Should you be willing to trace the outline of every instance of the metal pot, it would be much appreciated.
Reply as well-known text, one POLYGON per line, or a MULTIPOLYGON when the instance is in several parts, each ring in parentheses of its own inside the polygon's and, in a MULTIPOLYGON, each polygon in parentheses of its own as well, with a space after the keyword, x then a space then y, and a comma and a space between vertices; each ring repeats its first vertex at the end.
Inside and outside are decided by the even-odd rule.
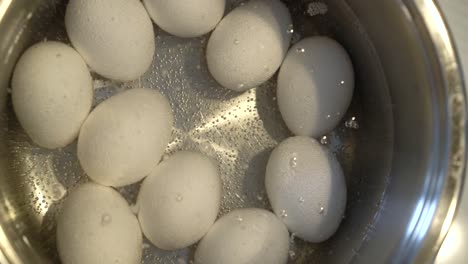
MULTIPOLYGON (((427 262, 433 260, 454 216, 463 180, 465 164, 466 102, 460 67, 450 35, 438 8, 432 0, 345 0, 312 1, 306 0, 285 0, 293 14, 295 38, 318 34, 332 36, 344 45, 352 57, 356 72, 356 91, 351 108, 345 118, 357 122, 350 126, 345 122, 321 141, 336 153, 346 173, 349 196, 346 214, 338 233, 325 243, 314 245, 295 239, 291 245, 291 263, 396 263, 427 262), (314 12, 318 2, 322 11, 314 12)), ((279 142, 290 135, 276 108, 274 80, 245 94, 235 94, 220 87, 209 77, 202 53, 206 38, 178 39, 156 29, 157 55, 151 70, 137 81, 123 84, 106 81, 95 75, 96 103, 121 90, 134 86, 143 86, 158 89, 168 97, 176 114, 174 140, 167 149, 168 154, 181 149, 197 149, 220 160, 225 192, 221 214, 237 207, 269 207, 263 188, 264 169, 270 151, 279 142)), ((1 109, 0 132, 0 263, 41 263, 58 262, 54 239, 55 215, 68 189, 87 179, 76 160, 75 144, 60 150, 50 151, 41 149, 32 143, 21 129, 12 111, 8 90, 11 72, 21 52, 32 43, 46 39, 68 42, 63 23, 64 10, 67 1, 51 0, 1 0, 0 5, 0 105, 1 109)), ((168 253, 149 246, 144 249, 144 263, 168 263, 179 259, 189 260, 191 249, 168 253)), ((119 190, 132 203, 139 188, 137 184, 119 190)))

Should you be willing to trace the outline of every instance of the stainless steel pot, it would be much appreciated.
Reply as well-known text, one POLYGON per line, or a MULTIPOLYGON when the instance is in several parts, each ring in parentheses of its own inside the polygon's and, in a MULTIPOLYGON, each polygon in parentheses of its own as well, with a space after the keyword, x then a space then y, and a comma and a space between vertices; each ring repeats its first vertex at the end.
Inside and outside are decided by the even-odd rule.
MULTIPOLYGON (((345 0, 328 0, 322 2, 328 12, 319 15, 311 11, 318 1, 302 0, 286 0, 294 17, 295 39, 315 34, 330 35, 342 43, 350 53, 356 70, 356 93, 346 119, 354 117, 352 126, 343 124, 322 140, 337 154, 346 174, 349 193, 346 215, 337 234, 325 243, 317 245, 308 244, 296 239, 291 242, 290 263, 396 263, 427 262, 433 259, 451 223, 460 193, 465 168, 466 104, 460 67, 450 35, 438 8, 432 0, 345 0)), ((123 89, 140 86, 158 89, 168 97, 176 114, 174 139, 167 149, 168 154, 181 149, 197 149, 220 160, 224 186, 222 214, 236 207, 269 207, 263 188, 264 169, 269 152, 279 142, 290 135, 282 121, 276 107, 274 80, 245 94, 236 94, 221 88, 209 77, 202 53, 206 38, 184 40, 172 37, 157 29, 157 55, 150 71, 137 81, 126 83, 114 83, 95 77, 96 103, 123 89)), ((8 91, 11 72, 21 52, 32 43, 46 39, 67 41, 63 23, 65 0, 0 0, 0 105, 1 109, 0 132, 0 263, 41 263, 58 262, 54 239, 55 215, 68 189, 87 179, 76 160, 74 144, 61 150, 49 151, 38 148, 25 135, 12 112, 8 91)), ((145 245, 143 263, 170 263, 189 260, 192 249, 166 253, 145 245)), ((118 190, 132 203, 139 188, 137 184, 118 190)))

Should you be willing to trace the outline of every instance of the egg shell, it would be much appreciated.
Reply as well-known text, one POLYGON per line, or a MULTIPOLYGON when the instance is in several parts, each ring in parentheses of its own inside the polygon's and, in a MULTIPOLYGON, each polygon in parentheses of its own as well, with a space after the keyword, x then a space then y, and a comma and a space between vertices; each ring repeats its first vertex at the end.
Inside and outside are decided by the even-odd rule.
POLYGON ((195 264, 217 264, 221 263, 226 264, 282 264, 287 263, 289 247, 289 235, 287 230, 283 223, 272 213, 263 209, 248 208, 250 209, 237 209, 227 214, 214 223, 208 232, 199 244, 195 253, 195 264))
POLYGON ((333 155, 323 146, 312 138, 298 136, 286 139, 273 150, 267 164, 265 182, 267 194, 271 205, 275 213, 284 221, 290 232, 303 239, 310 242, 321 242, 333 235, 338 228, 344 214, 346 203, 346 185, 341 166, 333 155))
POLYGON ((311 37, 302 40, 293 46, 288 53, 282 65, 278 75, 278 81, 277 98, 280 111, 287 126, 295 135, 317 137, 322 136, 336 127, 346 112, 352 99, 354 87, 354 76, 352 62, 346 51, 338 42, 326 37, 311 37))
POLYGON ((213 32, 209 40, 206 52, 208 67, 211 74, 221 85, 235 91, 244 91, 262 84, 272 77, 280 66, 290 44, 291 36, 288 29, 292 26, 291 18, 287 7, 278 0, 252 0, 236 8, 225 17, 221 21, 213 32))
POLYGON ((186 0, 182 1, 166 0, 142 0, 148 12, 155 23, 165 31, 175 36, 187 38, 201 36, 213 30, 223 16, 225 9, 225 0, 186 0))
POLYGON ((143 182, 138 199, 139 212, 138 217, 145 236, 157 247, 166 250, 173 250, 182 248, 192 245, 202 238, 215 221, 219 210, 221 195, 221 183, 217 162, 199 153, 186 151, 182 151, 175 154, 160 164, 156 168, 143 182))
POLYGON ((64 203, 57 221, 57 245, 59 254, 63 264, 73 264, 77 263, 96 264, 109 263, 134 264, 141 263, 142 245, 142 234, 136 217, 130 209, 125 199, 117 192, 111 188, 102 186, 94 183, 86 183, 71 191, 64 203))
POLYGON ((50 41, 36 44, 27 49, 18 61, 12 77, 12 100, 15 113, 21 125, 32 140, 41 147, 52 149, 63 147, 71 143, 78 135, 81 126, 91 109, 93 98, 92 79, 84 61, 74 49, 62 43, 50 41))
POLYGON ((72 44, 83 57, 87 63, 94 71, 103 76, 117 81, 127 81, 136 79, 145 73, 151 64, 155 53, 155 38, 151 20, 142 3, 137 0, 100 0, 96 1, 84 0, 70 0, 66 10, 65 19, 65 24, 68 35, 72 44))
POLYGON ((103 185, 118 187, 131 184, 139 181, 150 173, 159 162, 171 137, 173 118, 170 106, 166 98, 158 92, 151 89, 137 88, 125 91, 110 98, 98 105, 91 113, 82 126, 78 141, 78 158, 84 170, 91 179, 103 185))

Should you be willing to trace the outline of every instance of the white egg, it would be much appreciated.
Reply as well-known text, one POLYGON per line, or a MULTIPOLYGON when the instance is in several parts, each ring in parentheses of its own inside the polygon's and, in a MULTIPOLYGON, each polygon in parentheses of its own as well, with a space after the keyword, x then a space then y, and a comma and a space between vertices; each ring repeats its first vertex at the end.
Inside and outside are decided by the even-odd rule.
POLYGON ((92 69, 102 76, 115 80, 124 81, 136 79, 146 72, 153 60, 155 49, 155 38, 151 20, 142 3, 137 0, 100 0, 96 1, 84 0, 70 0, 66 10, 65 21, 66 29, 71 42, 92 69))
POLYGON ((32 46, 22 55, 15 68, 12 79, 12 101, 17 118, 26 132, 35 143, 43 147, 51 149, 63 147, 71 143, 78 135, 81 126, 91 109, 93 98, 92 79, 84 61, 74 49, 62 43, 52 42, 43 42, 32 46))
POLYGON ((268 211, 261 209, 238 209, 231 212, 219 219, 211 228, 199 244, 195 253, 195 264, 201 264, 282 264, 287 263, 289 247, 289 234, 286 227, 275 215, 268 211))
POLYGON ((78 140, 78 157, 83 168, 90 178, 103 185, 117 187, 135 183, 150 173, 159 162, 171 137, 173 118, 170 106, 165 97, 155 90, 138 88, 129 90, 116 95, 106 100, 95 108, 83 124, 78 140))
POLYGON ((157 25, 167 32, 176 36, 183 37, 197 37, 205 34, 213 30, 224 14, 225 6, 225 0, 186 0, 182 1, 166 0, 142 0, 147 10, 151 17, 157 25))
POLYGON ((267 165, 265 183, 269 201, 274 211, 284 222, 290 231, 298 237, 310 242, 322 242, 335 233, 342 219, 346 203, 346 184, 340 164, 328 150, 312 138, 299 136, 286 139, 273 150, 267 165))
POLYGON ((318 137, 330 132, 341 120, 350 104, 354 88, 354 76, 352 63, 345 49, 338 42, 326 37, 311 37, 300 41, 290 49, 281 67, 278 77, 277 97, 280 111, 287 126, 295 135, 318 137))
POLYGON ((98 185, 94 183, 87 183, 78 187, 71 192, 65 201, 62 208, 57 221, 57 243, 58 251, 63 264, 69 264, 83 263, 90 264, 114 263, 127 264, 136 264, 141 262, 142 235, 137 218, 132 212, 125 199, 117 192, 111 188, 98 185))
POLYGON ((211 74, 224 87, 237 91, 243 91, 257 86, 267 81, 279 68, 289 46, 291 38, 290 29, 292 24, 290 15, 286 6, 278 0, 252 0, 236 8, 221 20, 209 39, 206 52, 208 67, 211 74))
POLYGON ((156 168, 143 182, 138 199, 138 216, 143 233, 157 247, 166 250, 180 249, 192 245, 202 238, 215 221, 219 209, 221 197, 221 182, 216 161, 199 153, 184 151, 175 154, 160 164, 156 168))

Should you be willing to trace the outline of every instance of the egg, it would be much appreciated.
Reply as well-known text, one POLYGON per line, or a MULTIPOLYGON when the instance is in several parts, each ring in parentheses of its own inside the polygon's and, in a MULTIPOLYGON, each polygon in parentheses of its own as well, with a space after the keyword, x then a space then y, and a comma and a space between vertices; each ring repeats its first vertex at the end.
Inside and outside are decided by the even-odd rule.
POLYGON ((165 31, 175 36, 187 38, 201 36, 213 30, 223 16, 225 8, 225 0, 186 0, 182 1, 166 0, 142 0, 148 12, 155 23, 165 31))
POLYGON ((180 151, 161 163, 143 182, 138 198, 138 206, 139 210, 138 217, 145 236, 157 247, 166 250, 172 250, 184 248, 193 244, 202 238, 215 221, 219 209, 221 197, 221 183, 217 162, 199 153, 187 151, 180 151))
POLYGON ((298 136, 286 139, 275 148, 271 154, 267 163, 265 183, 268 197, 274 212, 283 220, 290 232, 307 241, 316 243, 324 241, 334 234, 340 223, 344 214, 346 202, 346 185, 342 170, 339 163, 329 151, 314 139, 307 137, 298 136))
POLYGON ((136 217, 130 209, 125 199, 117 192, 111 188, 98 185, 94 183, 86 183, 73 190, 66 199, 60 212, 57 222, 57 244, 59 255, 63 264, 72 264, 77 263, 96 264, 109 263, 134 264, 141 263, 142 234, 136 217))
POLYGON ((289 248, 289 234, 283 223, 272 213, 263 209, 249 208, 234 210, 220 218, 211 228, 199 244, 195 253, 195 264, 216 264, 220 263, 227 264, 282 264, 287 263, 289 248))
POLYGON ((103 185, 118 187, 128 185, 139 181, 150 173, 159 162, 171 137, 173 118, 170 106, 166 98, 158 92, 152 89, 134 88, 120 93, 99 104, 91 113, 82 126, 78 140, 78 157, 82 167, 91 179, 103 185))
POLYGON ((66 9, 65 20, 66 31, 72 44, 83 57, 89 66, 97 73, 110 79, 121 81, 127 81, 136 79, 146 72, 152 62, 155 51, 155 38, 151 20, 142 3, 137 0, 100 0, 96 1, 82 0, 70 0, 66 9))
POLYGON ((338 42, 326 37, 311 37, 302 40, 293 46, 288 53, 282 65, 278 75, 277 100, 281 114, 287 126, 295 135, 317 137, 321 136, 331 131, 341 120, 350 104, 353 95, 354 85, 354 76, 352 63, 345 49, 338 42))
POLYGON ((289 46, 291 38, 291 28, 292 24, 290 15, 286 6, 278 0, 252 0, 236 8, 225 17, 221 21, 213 32, 208 42, 206 52, 208 68, 212 76, 223 86, 235 91, 241 92, 259 85, 270 79, 280 66, 289 46))
POLYGON ((84 61, 74 49, 62 43, 50 41, 36 44, 26 50, 19 60, 15 68, 12 79, 12 101, 14 110, 19 121, 25 131, 36 144, 44 148, 53 149, 63 147, 71 143, 78 135, 81 126, 91 109, 93 97, 92 79, 84 61))

